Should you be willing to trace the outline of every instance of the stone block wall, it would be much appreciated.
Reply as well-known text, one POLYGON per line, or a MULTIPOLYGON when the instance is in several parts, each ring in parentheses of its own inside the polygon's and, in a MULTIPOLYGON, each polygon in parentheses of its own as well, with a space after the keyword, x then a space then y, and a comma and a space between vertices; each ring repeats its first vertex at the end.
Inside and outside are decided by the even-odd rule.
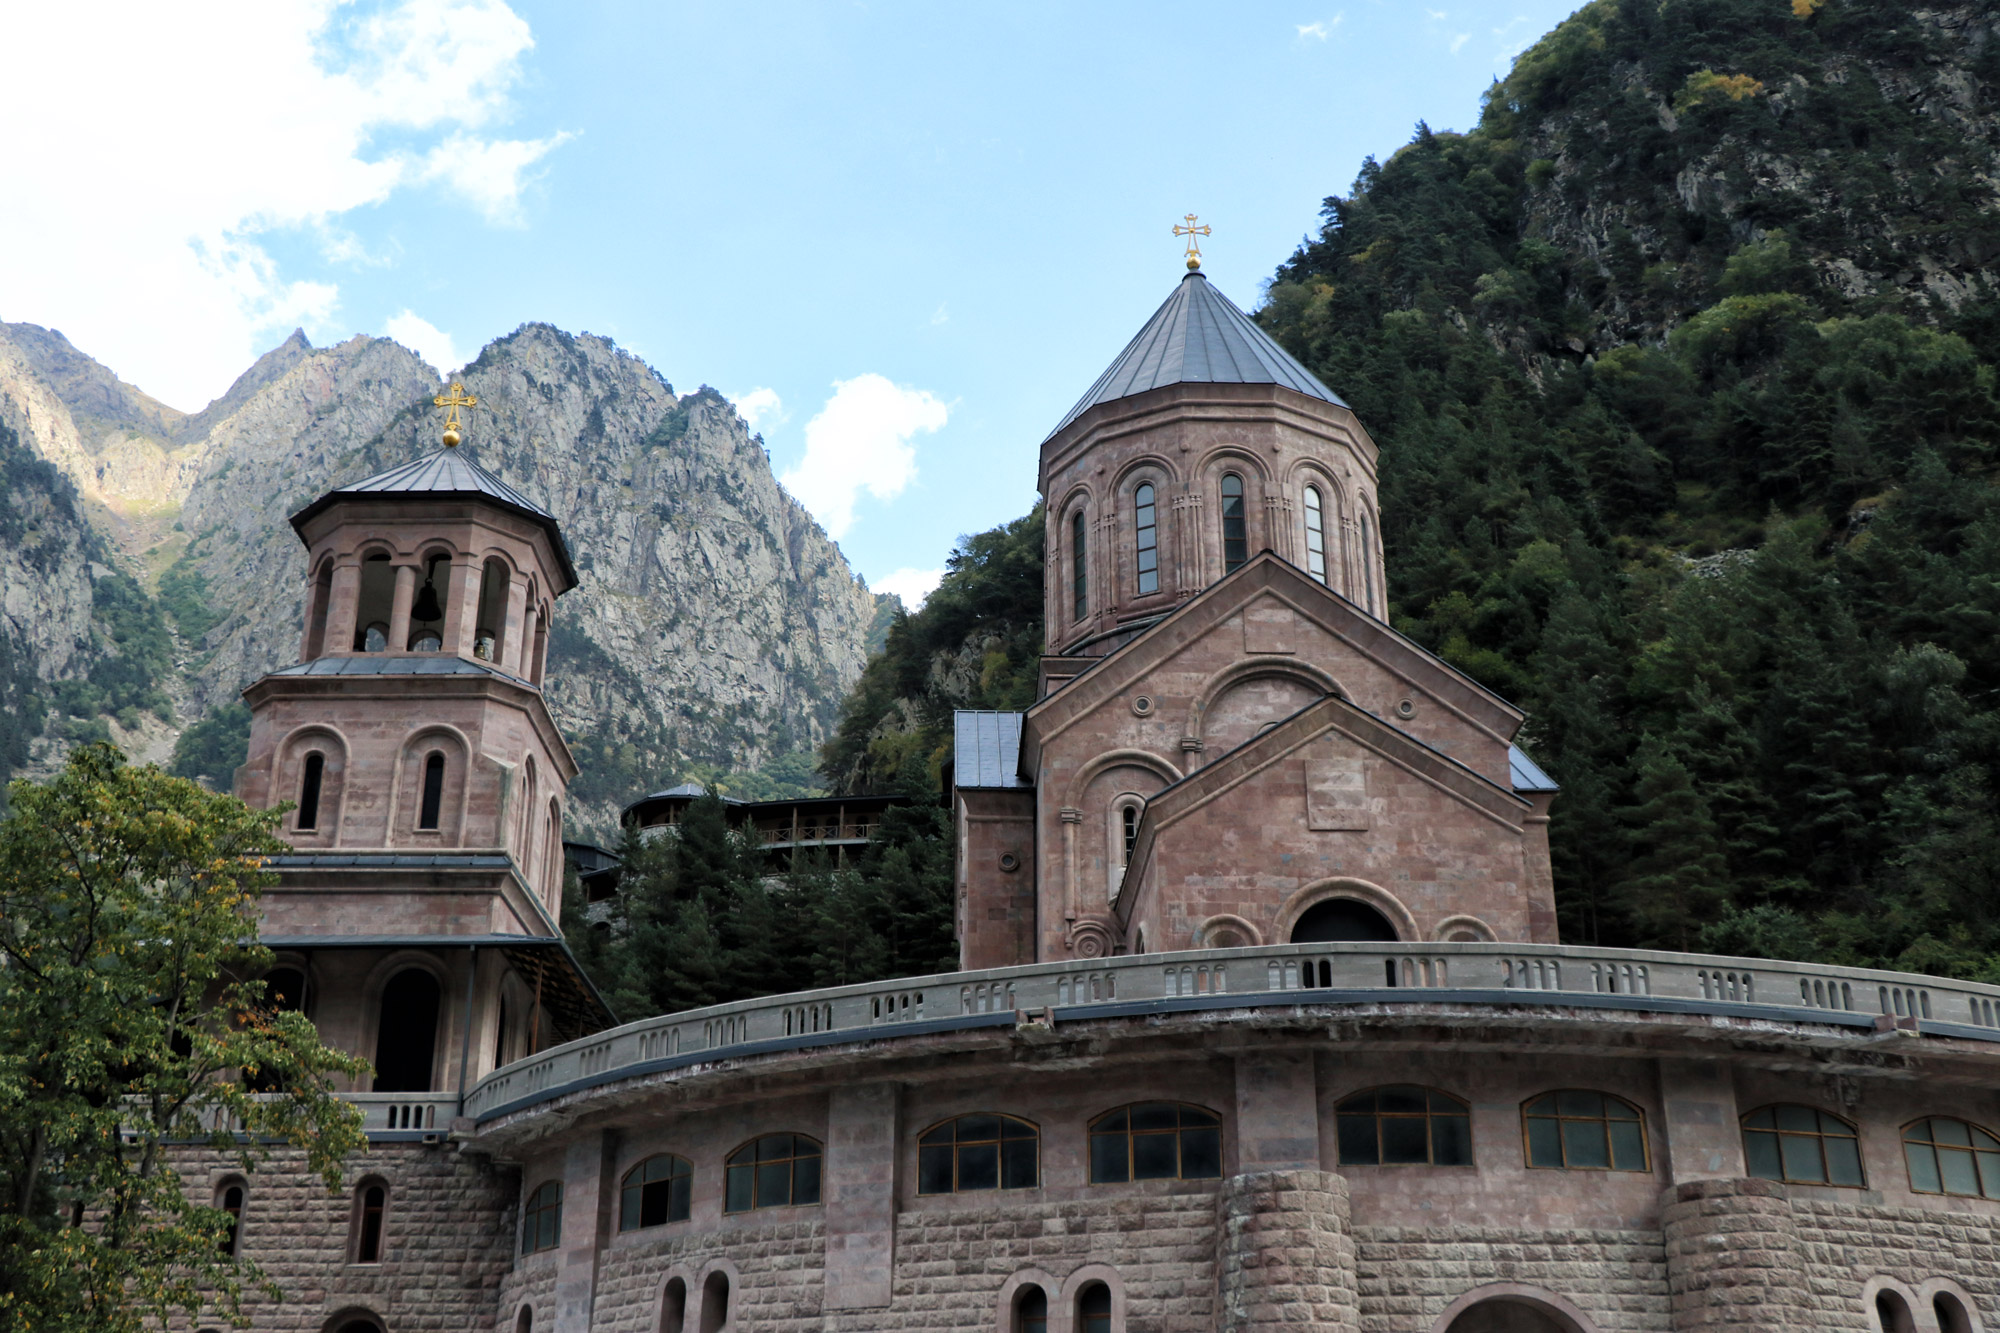
POLYGON ((1220 1255, 1219 1309, 1214 1327, 1231 1332, 1281 1327, 1314 1333, 1339 1333, 1357 1327, 1355 1248, 1348 1224, 1348 1182, 1334 1172, 1300 1170, 1256 1173, 1229 1178, 1218 1199, 1220 1255))
MULTIPOLYGON (((1945 1279, 1969 1293, 1987 1315, 2000 1305, 2000 1226, 1994 1218, 1952 1209, 1946 1200, 1929 1209, 1888 1208, 1824 1199, 1793 1198, 1791 1205, 1796 1251, 1802 1261, 1811 1328, 1874 1333, 1875 1323, 1863 1291, 1870 1277, 1890 1278, 1908 1288, 1919 1289, 1935 1279, 1945 1279)), ((1918 1311, 1919 1329, 1928 1311, 1918 1311)))
POLYGON ((226 1178, 241 1176, 247 1186, 239 1253, 259 1264, 284 1293, 281 1303, 255 1296, 244 1303, 253 1328, 278 1333, 318 1333, 332 1315, 342 1310, 367 1309, 394 1330, 485 1330, 495 1328, 496 1298, 511 1269, 518 1191, 517 1173, 446 1146, 386 1143, 350 1159, 342 1192, 330 1195, 296 1150, 278 1150, 254 1172, 241 1173, 232 1159, 206 1148, 184 1150, 174 1159, 189 1196, 205 1201, 226 1178), (350 1263, 356 1189, 375 1180, 388 1186, 382 1262, 373 1264, 350 1263))
POLYGON ((1657 1230, 1541 1230, 1439 1226, 1357 1228, 1354 1235, 1360 1316, 1354 1327, 1374 1333, 1428 1333, 1452 1302, 1476 1288, 1503 1283, 1550 1293, 1575 1305, 1604 1333, 1661 1333, 1680 1326, 1670 1322, 1668 1261, 1657 1230))
POLYGON ((1686 1182, 1667 1191, 1662 1200, 1662 1224, 1669 1267, 1669 1284, 1674 1330, 1800 1329, 1816 1327, 1786 1186, 1760 1179, 1716 1179, 1686 1182))

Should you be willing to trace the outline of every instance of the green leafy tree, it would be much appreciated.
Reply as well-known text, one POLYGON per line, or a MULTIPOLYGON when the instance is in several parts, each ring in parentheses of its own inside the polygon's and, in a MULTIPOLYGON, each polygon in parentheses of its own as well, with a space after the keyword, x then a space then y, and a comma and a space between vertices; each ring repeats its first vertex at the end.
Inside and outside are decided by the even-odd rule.
POLYGON ((0 1273, 0 1329, 8 1333, 125 1333, 211 1312, 233 1319, 246 1288, 276 1292, 253 1263, 223 1254, 227 1215, 186 1193, 170 1144, 205 1145, 251 1171, 274 1143, 289 1144, 331 1190, 339 1185, 342 1159, 363 1144, 359 1111, 334 1095, 334 1080, 366 1073, 366 1062, 326 1048, 304 1016, 267 1006, 259 975, 273 960, 254 942, 264 857, 286 849, 273 834, 280 811, 257 811, 151 767, 130 767, 109 747, 79 747, 62 773, 44 785, 14 782, 0 836, 0 1273))

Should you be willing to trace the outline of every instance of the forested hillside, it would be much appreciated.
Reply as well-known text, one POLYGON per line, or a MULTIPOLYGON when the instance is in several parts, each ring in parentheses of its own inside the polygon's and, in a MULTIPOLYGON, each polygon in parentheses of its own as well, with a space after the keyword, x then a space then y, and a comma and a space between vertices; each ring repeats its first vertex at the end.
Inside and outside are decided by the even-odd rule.
MULTIPOLYGON (((1379 444, 1393 618, 1396 626, 1530 710, 1526 745, 1563 785, 1552 828, 1566 938, 1742 951, 2000 978, 2000 492, 1994 484, 2000 345, 2000 33, 1991 10, 1968 5, 1917 11, 1887 0, 1596 0, 1519 59, 1472 132, 1418 134, 1327 205, 1321 230, 1278 270, 1260 319, 1352 404, 1379 444)), ((858 786, 933 777, 949 707, 1017 707, 1039 645, 1040 536, 996 577, 1010 529, 971 539, 954 562, 954 595, 900 624, 866 673, 823 760, 830 779, 858 786)))

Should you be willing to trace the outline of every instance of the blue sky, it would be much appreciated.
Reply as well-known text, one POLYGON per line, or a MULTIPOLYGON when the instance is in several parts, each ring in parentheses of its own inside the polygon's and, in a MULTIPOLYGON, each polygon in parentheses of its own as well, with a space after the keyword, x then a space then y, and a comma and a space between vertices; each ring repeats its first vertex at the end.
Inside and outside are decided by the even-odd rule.
POLYGON ((0 101, 29 142, 9 173, 20 193, 0 215, 0 319, 53 325, 132 382, 179 408, 195 410, 297 323, 321 345, 355 333, 395 335, 443 369, 526 320, 607 334, 685 390, 713 384, 752 415, 779 471, 873 585, 919 590, 959 535, 1014 518, 1032 504, 1037 444, 1180 278, 1172 223, 1191 210, 1212 226, 1204 270, 1246 309, 1333 193, 1345 193, 1365 156, 1393 153, 1421 118, 1437 129, 1469 127, 1490 79, 1574 7, 1570 0, 1444 0, 1440 8, 1353 0, 1231 4, 591 4, 489 0, 223 0, 202 6, 15 6, 0 21, 0 101))

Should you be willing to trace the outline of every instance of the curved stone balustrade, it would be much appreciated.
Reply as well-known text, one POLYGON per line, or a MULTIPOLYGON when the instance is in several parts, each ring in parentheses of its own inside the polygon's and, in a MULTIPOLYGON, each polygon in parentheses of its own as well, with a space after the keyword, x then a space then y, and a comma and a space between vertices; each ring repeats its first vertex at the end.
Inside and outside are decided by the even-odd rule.
POLYGON ((2000 1041, 2000 987, 1926 976, 1774 961, 1633 950, 1481 942, 1477 943, 1309 944, 1114 957, 913 978, 768 997, 646 1019, 554 1048, 496 1071, 470 1090, 462 1114, 486 1122, 563 1094, 649 1072, 729 1058, 909 1034, 1187 1010, 1327 1003, 1559 1004, 1570 1007, 1769 1019, 1869 1028, 1894 1027, 1928 1035, 2000 1041))

